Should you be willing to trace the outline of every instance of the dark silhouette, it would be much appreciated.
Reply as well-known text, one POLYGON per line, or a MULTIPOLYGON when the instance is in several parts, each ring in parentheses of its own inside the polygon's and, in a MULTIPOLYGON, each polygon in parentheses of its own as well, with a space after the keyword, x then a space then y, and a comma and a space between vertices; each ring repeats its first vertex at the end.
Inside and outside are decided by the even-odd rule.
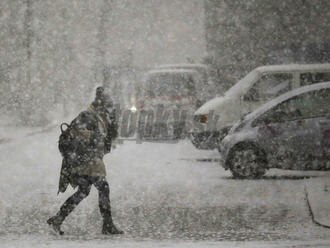
POLYGON ((110 152, 112 140, 117 137, 117 131, 118 127, 115 112, 110 95, 105 93, 103 86, 96 89, 96 95, 95 99, 86 111, 81 112, 68 126, 66 130, 62 130, 62 134, 59 141, 59 149, 63 157, 62 167, 60 176, 59 187, 59 192, 64 192, 69 184, 74 188, 78 187, 78 190, 70 197, 65 202, 61 207, 58 213, 46 221, 59 234, 64 234, 60 227, 62 223, 65 219, 84 198, 88 196, 93 184, 97 188, 99 195, 99 206, 103 221, 102 234, 123 234, 123 232, 116 227, 113 222, 111 212, 109 194, 109 185, 106 179, 106 171, 103 159, 105 154, 110 152))

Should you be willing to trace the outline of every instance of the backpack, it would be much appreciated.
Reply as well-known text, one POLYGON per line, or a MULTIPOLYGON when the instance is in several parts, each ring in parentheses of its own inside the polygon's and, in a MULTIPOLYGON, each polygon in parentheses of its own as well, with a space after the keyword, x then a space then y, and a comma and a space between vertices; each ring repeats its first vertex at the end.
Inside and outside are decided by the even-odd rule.
POLYGON ((70 155, 74 153, 74 137, 71 131, 72 129, 71 125, 70 125, 66 123, 62 123, 60 126, 61 132, 58 143, 58 148, 63 158, 62 163, 60 175, 59 186, 58 194, 60 192, 65 192, 69 184, 72 183, 71 179, 71 175, 72 163, 68 163, 68 157, 69 159, 70 155))
POLYGON ((71 131, 72 129, 71 125, 70 125, 66 123, 62 123, 60 126, 61 132, 58 143, 58 148, 63 158, 67 158, 70 154, 74 153, 75 147, 73 142, 75 138, 71 131), (63 127, 66 126, 66 128, 63 127))

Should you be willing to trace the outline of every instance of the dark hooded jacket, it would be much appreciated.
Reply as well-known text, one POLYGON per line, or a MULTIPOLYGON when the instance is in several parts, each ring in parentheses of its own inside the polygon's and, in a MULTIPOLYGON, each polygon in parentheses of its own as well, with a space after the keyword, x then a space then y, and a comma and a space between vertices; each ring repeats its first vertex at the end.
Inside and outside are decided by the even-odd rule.
POLYGON ((86 111, 81 112, 70 124, 71 130, 75 138, 74 141, 75 152, 68 156, 63 158, 59 184, 59 192, 64 192, 70 183, 74 189, 77 185, 76 181, 79 176, 106 176, 106 169, 103 161, 103 157, 105 154, 110 152, 112 142, 117 136, 118 125, 114 111, 110 112, 104 108, 100 108, 96 102, 93 102, 86 111))

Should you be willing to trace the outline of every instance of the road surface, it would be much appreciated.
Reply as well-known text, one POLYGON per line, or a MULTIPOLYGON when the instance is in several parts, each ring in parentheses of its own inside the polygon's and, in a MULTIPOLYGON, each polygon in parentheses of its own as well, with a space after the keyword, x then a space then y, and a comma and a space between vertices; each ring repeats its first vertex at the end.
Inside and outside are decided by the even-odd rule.
MULTIPOLYGON (((318 242, 320 248, 330 237, 330 230, 316 225, 312 222, 306 201, 304 191, 305 180, 309 178, 322 178, 330 176, 330 172, 306 172, 271 170, 260 180, 236 180, 232 178, 230 172, 223 170, 218 161, 219 155, 216 151, 201 151, 194 148, 186 139, 176 144, 146 143, 138 144, 132 141, 119 145, 105 158, 111 190, 110 196, 115 223, 126 232, 124 237, 109 238, 129 247, 139 241, 148 242, 144 247, 159 241, 174 247, 173 242, 182 242, 182 248, 189 243, 208 242, 209 246, 213 242, 230 242, 234 245, 263 244, 275 245, 282 244, 294 245, 300 242, 318 242)), ((23 239, 28 248, 38 238, 52 247, 68 242, 73 247, 87 240, 100 247, 109 239, 100 235, 101 221, 97 201, 97 193, 94 188, 89 197, 82 202, 63 224, 63 229, 67 235, 63 237, 56 237, 50 231, 45 221, 56 212, 65 199, 74 192, 71 188, 64 194, 56 196, 61 157, 57 149, 58 130, 36 132, 32 135, 19 137, 0 144, 0 178, 1 182, 0 193, 0 237, 10 246, 23 239)))

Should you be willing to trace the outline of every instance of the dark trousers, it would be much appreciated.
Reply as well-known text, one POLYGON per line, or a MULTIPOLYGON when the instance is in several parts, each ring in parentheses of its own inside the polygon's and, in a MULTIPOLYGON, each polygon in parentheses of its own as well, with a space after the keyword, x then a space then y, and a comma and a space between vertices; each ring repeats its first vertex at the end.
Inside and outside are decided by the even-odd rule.
POLYGON ((81 176, 77 179, 78 189, 73 195, 69 197, 61 207, 57 215, 61 220, 61 222, 70 214, 81 201, 89 195, 92 184, 97 188, 99 196, 99 205, 100 211, 104 221, 112 222, 111 213, 109 194, 110 194, 109 185, 105 177, 85 176, 81 176))

